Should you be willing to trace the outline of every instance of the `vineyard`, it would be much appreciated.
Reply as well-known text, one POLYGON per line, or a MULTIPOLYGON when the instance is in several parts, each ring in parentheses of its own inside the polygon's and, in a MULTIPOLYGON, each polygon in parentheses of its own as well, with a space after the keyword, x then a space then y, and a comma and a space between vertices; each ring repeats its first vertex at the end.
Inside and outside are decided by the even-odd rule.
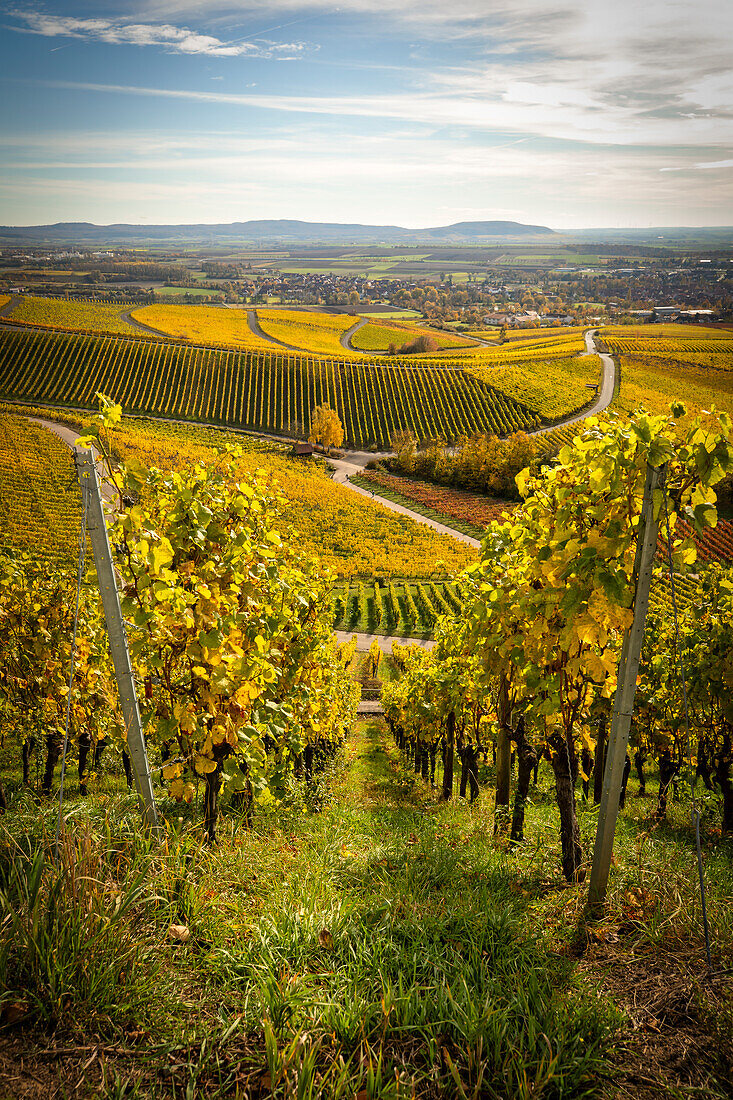
MULTIPOLYGON (((343 359, 360 357, 370 362, 369 353, 383 355, 392 342, 398 347, 426 335, 436 346, 436 351, 422 354, 415 362, 457 365, 467 358, 484 364, 518 362, 543 354, 545 359, 564 358, 584 351, 583 329, 568 328, 543 331, 521 330, 508 333, 504 342, 488 347, 477 345, 471 339, 472 334, 447 334, 436 329, 407 324, 390 325, 382 321, 369 320, 355 335, 351 352, 342 345, 341 337, 361 319, 355 314, 332 314, 314 311, 258 308, 254 310, 210 306, 157 304, 129 309, 131 319, 151 329, 151 335, 170 336, 185 342, 220 348, 272 349, 274 341, 306 354, 343 359), (247 312, 253 312, 262 329, 272 340, 264 339, 251 330, 247 312)), ((10 325, 45 328, 56 331, 132 335, 136 326, 125 319, 126 307, 79 299, 5 296, 15 304, 5 320, 10 325)))
POLYGON ((461 607, 459 591, 454 582, 427 580, 413 583, 404 579, 388 579, 381 578, 333 589, 334 629, 371 634, 426 638, 432 637, 437 621, 442 615, 455 615, 461 607))
POLYGON ((311 408, 326 402, 341 416, 349 447, 387 447, 394 432, 409 429, 419 438, 443 437, 450 440, 465 432, 486 431, 502 434, 538 425, 539 416, 510 397, 462 371, 434 365, 422 368, 409 358, 397 364, 340 361, 248 351, 237 352, 171 345, 160 341, 4 331, 0 333, 0 398, 93 409, 97 392, 106 392, 129 411, 288 435, 307 435, 311 408))
MULTIPOLYGON (((618 651, 625 626, 641 486, 649 454, 670 458, 671 508, 682 500, 701 521, 720 465, 733 463, 725 442, 695 428, 681 441, 673 420, 605 421, 560 454, 559 465, 520 479, 527 501, 505 526, 495 523, 480 557, 333 484, 319 462, 303 466, 279 446, 214 428, 123 419, 107 408, 97 431, 127 468, 126 501, 111 530, 161 822, 161 846, 140 831, 107 644, 94 586, 81 586, 80 641, 72 646, 75 588, 68 575, 19 554, 0 554, 0 681, 3 727, 0 782, 6 831, 0 847, 0 1011, 16 1052, 13 1074, 75 1085, 82 1070, 96 1096, 252 1096, 435 1100, 441 1096, 598 1097, 619 1074, 666 1082, 668 1074, 647 1064, 684 998, 685 1030, 703 1051, 674 1077, 710 1099, 726 1096, 730 1059, 725 1020, 733 946, 730 858, 733 798, 722 716, 730 690, 731 584, 717 564, 684 569, 690 547, 676 546, 678 603, 689 677, 693 735, 684 736, 669 582, 661 575, 653 594, 628 766, 604 919, 590 922, 584 908, 618 651), (433 650, 394 644, 389 662, 374 644, 357 669, 370 701, 380 690, 386 721, 358 722, 355 642, 334 643, 333 621, 342 629, 438 638, 433 650), (687 785, 698 769, 703 866, 715 972, 707 977, 687 785), (71 739, 58 852, 54 853, 57 789, 72 648, 71 739), (327 573, 344 553, 340 584, 327 573), (368 572, 350 572, 360 553, 368 572), (89 1059, 103 1043, 105 1063, 89 1059), (716 459, 702 462, 709 441, 716 459)), ((4 413, 11 430, 1 464, 13 469, 17 447, 28 455, 24 481, 55 497, 69 464, 56 464, 46 433, 4 413)), ((733 546, 729 526, 718 524, 696 540, 708 555, 733 546)), ((73 532, 60 524, 53 535, 71 544, 73 532)), ((0 510, 21 491, 12 481, 0 510)), ((676 536, 692 531, 680 517, 676 536)))
POLYGON ((321 464, 303 465, 301 460, 290 458, 282 447, 239 438, 228 433, 179 425, 157 424, 125 420, 116 433, 116 446, 122 459, 138 458, 142 463, 165 469, 180 469, 195 462, 211 461, 221 446, 229 443, 244 447, 245 453, 238 459, 237 472, 250 477, 259 475, 278 488, 285 501, 281 504, 282 529, 297 533, 301 545, 340 578, 370 578, 379 574, 421 578, 433 575, 438 568, 456 573, 473 559, 473 552, 466 546, 360 496, 335 483, 321 464))
POLYGON ((545 421, 552 421, 575 413, 593 401, 595 396, 588 386, 593 384, 600 385, 602 378, 602 364, 599 356, 579 356, 547 360, 532 358, 505 365, 486 365, 467 367, 469 372, 519 403, 536 410, 545 421))
POLYGON ((165 335, 204 345, 227 345, 233 348, 260 349, 272 349, 272 344, 255 334, 250 328, 246 310, 207 306, 173 305, 156 305, 137 307, 131 311, 131 318, 165 335))
POLYGON ((3 413, 0 417, 0 551, 9 549, 32 553, 36 559, 54 562, 70 567, 76 561, 79 526, 81 514, 79 493, 72 456, 68 447, 46 429, 23 418, 3 413))
POLYGON ((117 304, 103 304, 72 300, 25 296, 17 298, 9 319, 14 325, 35 326, 105 333, 131 333, 131 326, 119 315, 127 308, 117 304))
MULTIPOLYGON (((544 344, 569 341, 583 335, 585 328, 581 326, 558 326, 553 328, 539 329, 509 328, 505 330, 502 346, 507 343, 519 346, 540 346, 544 344)), ((500 330, 496 327, 485 329, 470 329, 466 335, 487 339, 501 340, 500 330)))
POLYGON ((668 407, 670 402, 680 400, 684 402, 691 416, 712 406, 733 413, 733 354, 727 353, 718 366, 685 362, 684 353, 675 352, 663 357, 634 355, 619 355, 617 360, 620 376, 620 387, 616 405, 625 414, 642 405, 653 412, 659 412, 668 407))
POLYGON ((391 325, 372 321, 359 329, 351 339, 351 344, 354 349, 361 351, 386 353, 391 344, 398 348, 413 341, 419 337, 428 337, 438 350, 464 349, 469 342, 457 334, 452 337, 434 329, 405 325, 391 325))
POLYGON ((366 469, 355 482, 382 495, 394 494, 399 498, 398 502, 424 509, 426 513, 442 522, 452 523, 458 529, 479 539, 488 523, 499 518, 508 507, 507 502, 490 500, 483 496, 388 473, 382 470, 372 470, 366 469))
POLYGON ((301 311, 257 309, 257 318, 263 332, 277 340, 307 352, 322 356, 346 356, 350 354, 342 345, 340 340, 344 333, 355 324, 358 318, 347 314, 331 314, 301 311))

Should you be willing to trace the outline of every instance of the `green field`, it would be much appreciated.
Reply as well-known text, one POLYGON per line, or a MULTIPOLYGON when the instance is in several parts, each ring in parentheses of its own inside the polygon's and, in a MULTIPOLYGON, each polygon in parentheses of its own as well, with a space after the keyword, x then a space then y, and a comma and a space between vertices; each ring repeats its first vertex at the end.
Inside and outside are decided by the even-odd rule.
POLYGON ((197 297, 203 297, 210 296, 214 291, 207 289, 188 287, 163 286, 155 288, 155 294, 166 297, 171 296, 180 296, 189 295, 197 297))

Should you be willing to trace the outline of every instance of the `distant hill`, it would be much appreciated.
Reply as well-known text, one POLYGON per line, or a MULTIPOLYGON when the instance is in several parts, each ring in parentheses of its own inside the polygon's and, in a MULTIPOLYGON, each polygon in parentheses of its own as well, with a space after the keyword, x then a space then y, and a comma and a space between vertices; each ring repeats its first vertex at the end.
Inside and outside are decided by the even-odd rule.
POLYGON ((480 221, 476 222, 461 222, 448 226, 429 229, 413 232, 435 239, 472 239, 490 237, 519 236, 554 235, 554 231, 544 226, 526 224, 508 221, 480 221))
POLYGON ((0 226, 0 240, 7 244, 43 244, 47 243, 84 244, 155 241, 177 243, 285 242, 374 243, 415 243, 435 241, 452 241, 466 243, 493 238, 522 237, 555 235, 551 228, 508 221, 488 221, 460 222, 453 225, 411 230, 396 226, 376 226, 357 224, 324 223, 284 220, 256 220, 223 224, 160 225, 117 224, 102 226, 84 222, 69 222, 50 225, 16 227, 0 226))

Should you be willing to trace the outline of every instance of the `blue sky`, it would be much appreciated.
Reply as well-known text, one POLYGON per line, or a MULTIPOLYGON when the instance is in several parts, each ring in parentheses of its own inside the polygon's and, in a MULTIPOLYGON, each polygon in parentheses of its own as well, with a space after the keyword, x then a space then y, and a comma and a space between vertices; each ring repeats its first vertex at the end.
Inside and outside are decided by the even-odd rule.
POLYGON ((181 223, 288 217, 310 220, 422 226, 495 218, 545 224, 560 230, 596 226, 733 224, 733 80, 730 61, 733 15, 731 0, 614 0, 338 0, 268 0, 267 4, 235 0, 108 0, 9 4, 0 2, 0 86, 3 102, 0 223, 33 224, 62 221, 181 223))

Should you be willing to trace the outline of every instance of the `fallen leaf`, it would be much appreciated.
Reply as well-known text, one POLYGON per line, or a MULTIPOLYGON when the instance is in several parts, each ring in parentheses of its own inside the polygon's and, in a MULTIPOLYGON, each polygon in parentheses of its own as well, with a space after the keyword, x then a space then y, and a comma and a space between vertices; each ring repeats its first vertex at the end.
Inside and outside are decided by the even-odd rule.
POLYGON ((11 1026, 17 1023, 26 1017, 29 1011, 28 1003, 21 1001, 11 1002, 3 1006, 0 1018, 4 1025, 11 1026))

